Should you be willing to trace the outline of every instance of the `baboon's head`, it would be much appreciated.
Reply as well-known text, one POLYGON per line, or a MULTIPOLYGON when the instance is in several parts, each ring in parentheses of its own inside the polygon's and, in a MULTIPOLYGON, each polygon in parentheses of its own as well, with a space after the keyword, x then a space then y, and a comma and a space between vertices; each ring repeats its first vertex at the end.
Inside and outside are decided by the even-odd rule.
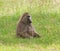
POLYGON ((31 16, 30 17, 29 13, 24 13, 21 19, 21 20, 24 24, 28 24, 32 23, 31 16))

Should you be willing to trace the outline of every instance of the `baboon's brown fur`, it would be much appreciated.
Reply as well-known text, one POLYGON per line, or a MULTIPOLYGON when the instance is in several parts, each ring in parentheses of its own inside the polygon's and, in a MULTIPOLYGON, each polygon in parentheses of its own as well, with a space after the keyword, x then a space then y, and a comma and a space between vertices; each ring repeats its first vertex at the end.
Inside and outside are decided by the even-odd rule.
POLYGON ((21 18, 21 20, 19 20, 17 27, 16 33, 18 37, 27 38, 36 37, 40 37, 36 32, 33 27, 32 24, 32 22, 30 18, 32 17, 28 14, 30 13, 28 13, 27 12, 23 14, 21 18))

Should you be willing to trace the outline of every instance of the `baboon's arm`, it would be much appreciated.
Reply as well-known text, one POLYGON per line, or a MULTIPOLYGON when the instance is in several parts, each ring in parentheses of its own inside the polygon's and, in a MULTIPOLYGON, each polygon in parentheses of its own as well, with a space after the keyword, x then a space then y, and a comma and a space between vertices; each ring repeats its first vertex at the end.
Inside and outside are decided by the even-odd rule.
POLYGON ((39 33, 37 33, 34 27, 32 26, 34 25, 31 25, 32 31, 32 35, 35 37, 40 37, 39 33))

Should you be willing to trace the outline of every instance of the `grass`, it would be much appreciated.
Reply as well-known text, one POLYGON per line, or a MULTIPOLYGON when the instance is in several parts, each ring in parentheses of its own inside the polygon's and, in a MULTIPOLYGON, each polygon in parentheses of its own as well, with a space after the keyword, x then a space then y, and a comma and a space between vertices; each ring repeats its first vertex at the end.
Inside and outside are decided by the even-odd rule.
POLYGON ((0 51, 60 51, 60 8, 59 4, 60 0, 58 3, 58 0, 56 0, 56 2, 52 0, 41 0, 43 1, 37 0, 32 0, 34 1, 27 0, 21 1, 23 0, 16 0, 18 1, 11 0, 7 0, 3 1, 5 0, 0 0, 0 51), (16 36, 16 31, 15 33, 16 29, 16 26, 18 21, 20 17, 24 12, 29 12, 32 16, 32 18, 33 24, 36 30, 41 36, 41 38, 26 39, 18 38, 16 36))

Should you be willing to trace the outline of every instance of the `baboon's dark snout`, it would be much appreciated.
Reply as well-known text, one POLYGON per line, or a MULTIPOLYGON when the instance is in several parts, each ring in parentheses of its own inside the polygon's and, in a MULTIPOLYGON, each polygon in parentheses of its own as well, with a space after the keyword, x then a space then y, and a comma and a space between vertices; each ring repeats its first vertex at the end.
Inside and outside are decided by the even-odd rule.
POLYGON ((29 19, 28 23, 32 23, 32 22, 29 18, 28 21, 29 19))

